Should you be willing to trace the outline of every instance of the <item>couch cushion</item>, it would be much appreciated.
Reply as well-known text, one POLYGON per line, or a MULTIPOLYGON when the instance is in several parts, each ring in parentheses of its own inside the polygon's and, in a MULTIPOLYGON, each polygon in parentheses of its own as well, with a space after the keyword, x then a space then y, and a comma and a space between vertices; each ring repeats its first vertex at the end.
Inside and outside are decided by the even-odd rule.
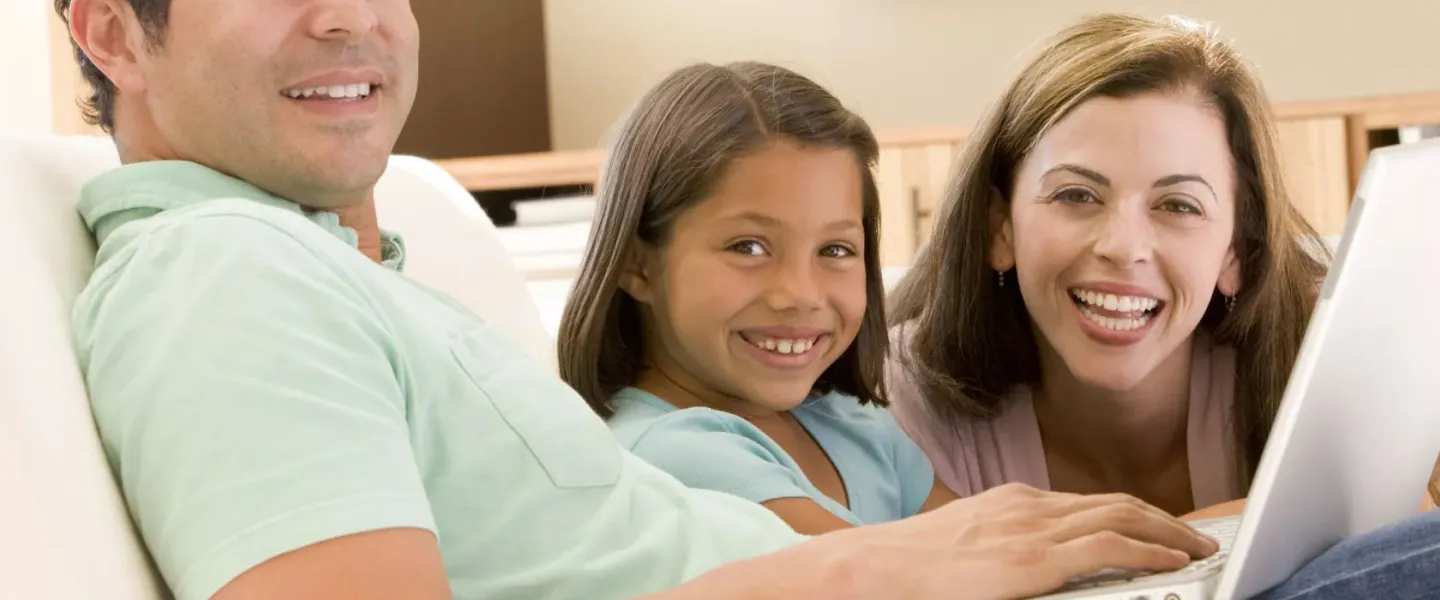
MULTIPOLYGON (((74 207, 82 183, 119 162, 109 138, 0 135, 0 254, 6 261, 0 297, 0 533, 0 598, 101 598, 123 600, 163 597, 164 589, 131 523, 96 434, 83 381, 75 362, 69 325, 71 307, 92 269, 95 245, 74 207)), ((501 247, 494 227, 470 195, 441 168, 423 159, 396 156, 377 187, 377 209, 383 227, 401 232, 407 244, 406 272, 411 278, 452 296, 512 336, 519 346, 553 369, 553 347, 520 276, 501 247)))

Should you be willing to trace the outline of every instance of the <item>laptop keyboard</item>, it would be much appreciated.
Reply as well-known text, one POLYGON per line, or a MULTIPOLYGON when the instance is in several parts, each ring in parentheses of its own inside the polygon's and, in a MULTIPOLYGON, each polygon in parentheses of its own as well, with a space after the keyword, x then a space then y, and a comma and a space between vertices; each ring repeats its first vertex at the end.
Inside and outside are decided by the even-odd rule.
POLYGON ((1195 573, 1220 569, 1223 564, 1232 545, 1240 523, 1239 517, 1210 520, 1191 524, 1199 531, 1218 541, 1221 549, 1209 557, 1194 561, 1178 571, 1163 573, 1155 573, 1117 569, 1105 569, 1089 575, 1073 579, 1057 592, 1066 592, 1083 589, 1126 583, 1150 576, 1195 573))

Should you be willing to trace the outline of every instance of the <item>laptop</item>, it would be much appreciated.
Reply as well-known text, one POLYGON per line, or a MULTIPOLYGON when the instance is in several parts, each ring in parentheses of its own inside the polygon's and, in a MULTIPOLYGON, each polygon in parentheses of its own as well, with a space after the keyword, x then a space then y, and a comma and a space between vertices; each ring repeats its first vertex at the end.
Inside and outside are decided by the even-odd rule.
POLYGON ((1099 600, 1242 600, 1272 588, 1337 543, 1419 514, 1427 483, 1440 449, 1440 367, 1435 360, 1440 334, 1440 192, 1440 139, 1377 149, 1370 154, 1348 215, 1347 223, 1321 291, 1251 487, 1243 515, 1192 523, 1221 542, 1221 552, 1176 572, 1140 575, 1108 571, 1077 580, 1045 598, 1099 600))

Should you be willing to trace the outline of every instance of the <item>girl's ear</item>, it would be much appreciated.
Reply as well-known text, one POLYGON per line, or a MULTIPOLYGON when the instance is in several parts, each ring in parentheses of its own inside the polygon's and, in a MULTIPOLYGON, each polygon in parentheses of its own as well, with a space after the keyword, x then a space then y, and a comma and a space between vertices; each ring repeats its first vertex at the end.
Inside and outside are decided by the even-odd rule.
POLYGON ((647 304, 652 301, 653 291, 650 279, 651 267, 654 261, 651 250, 647 244, 636 241, 631 247, 621 271, 619 283, 620 288, 641 304, 647 304))
POLYGON ((999 190, 992 185, 989 204, 990 228, 992 235, 990 257, 991 267, 1000 272, 1006 272, 1015 266, 1015 256, 1013 240, 1013 231, 1008 206, 999 190))
POLYGON ((1231 298, 1240 292, 1242 277, 1241 265, 1232 246, 1227 253, 1217 284, 1217 288, 1221 294, 1231 298))

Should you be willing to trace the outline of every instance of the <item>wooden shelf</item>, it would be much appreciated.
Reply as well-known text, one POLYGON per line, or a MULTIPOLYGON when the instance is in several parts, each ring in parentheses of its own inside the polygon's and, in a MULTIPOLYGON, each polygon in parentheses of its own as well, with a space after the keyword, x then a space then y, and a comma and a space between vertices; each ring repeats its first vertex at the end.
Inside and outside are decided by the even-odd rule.
MULTIPOLYGON (((1343 230, 1352 194, 1372 148, 1394 142, 1397 127, 1440 123, 1440 91, 1402 95, 1275 104, 1273 110, 1284 175, 1292 201, 1321 234, 1334 235, 1343 230)), ((880 134, 881 152, 876 176, 884 219, 882 262, 888 266, 908 265, 917 249, 927 241, 943 188, 969 128, 954 125, 880 134)), ((493 192, 567 186, 593 186, 601 172, 604 155, 599 149, 442 160, 436 161, 472 192, 493 192)))
POLYGON ((435 160, 467 189, 473 192, 575 185, 593 185, 599 176, 604 157, 604 151, 592 150, 537 153, 435 160))

